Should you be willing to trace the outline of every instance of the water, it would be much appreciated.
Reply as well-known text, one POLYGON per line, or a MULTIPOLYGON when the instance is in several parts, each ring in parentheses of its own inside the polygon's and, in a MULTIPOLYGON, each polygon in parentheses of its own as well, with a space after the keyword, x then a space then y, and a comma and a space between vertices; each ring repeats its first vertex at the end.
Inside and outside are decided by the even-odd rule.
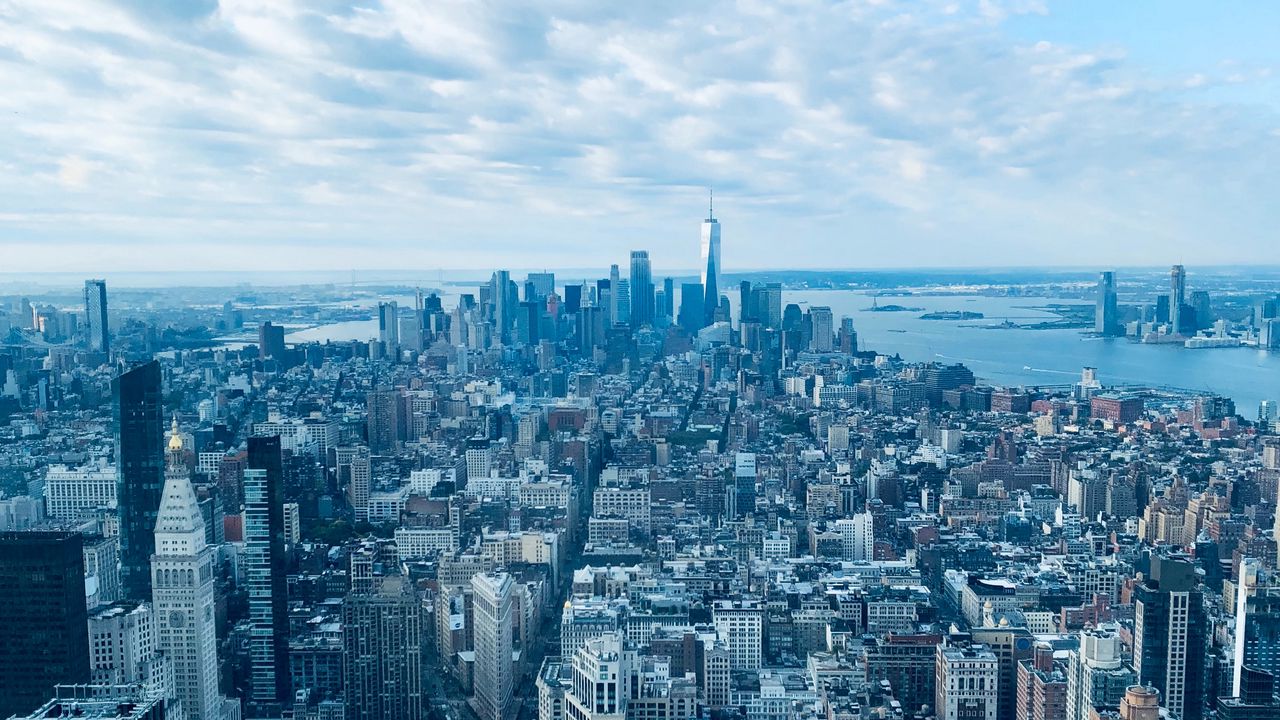
MULTIPOLYGON (((1058 315, 1030 308, 1064 301, 1049 298, 964 296, 917 296, 880 298, 880 303, 923 308, 914 312, 863 312, 872 302, 871 296, 847 290, 784 291, 783 303, 830 306, 837 323, 842 315, 852 317, 861 349, 900 355, 908 361, 962 362, 988 383, 1003 385, 1060 385, 1077 381, 1084 366, 1096 367, 1102 383, 1166 385, 1219 394, 1234 399, 1241 414, 1252 419, 1261 399, 1280 399, 1280 353, 1247 348, 1189 350, 1178 346, 1140 344, 1124 338, 1096 338, 1075 329, 998 329, 987 327, 1008 319, 1022 324, 1055 319, 1058 315), (980 312, 986 317, 978 321, 921 320, 922 313, 949 310, 980 312)), ((377 337, 377 322, 372 320, 337 322, 287 334, 288 342, 369 340, 377 337)), ((446 310, 456 306, 456 291, 470 288, 447 288, 443 298, 446 310)), ((396 298, 398 303, 412 307, 412 298, 396 298)))
POLYGON ((862 312, 873 300, 862 293, 835 290, 783 292, 783 303, 830 306, 836 320, 845 315, 852 317, 861 348, 888 354, 897 353, 909 361, 963 362, 979 377, 996 384, 1013 385, 1061 384, 1078 380, 1082 366, 1097 367, 1101 382, 1165 385, 1216 393, 1234 399, 1239 413, 1252 419, 1261 399, 1280 399, 1280 353, 1252 348, 1188 349, 1177 346, 1140 344, 1124 338, 1093 338, 1075 329, 990 329, 971 325, 1001 323, 1006 317, 1021 324, 1057 317, 1028 307, 1064 301, 1043 298, 962 296, 935 297, 921 296, 879 298, 880 303, 924 308, 919 312, 862 312), (961 310, 984 313, 984 321, 920 320, 923 312, 961 310))

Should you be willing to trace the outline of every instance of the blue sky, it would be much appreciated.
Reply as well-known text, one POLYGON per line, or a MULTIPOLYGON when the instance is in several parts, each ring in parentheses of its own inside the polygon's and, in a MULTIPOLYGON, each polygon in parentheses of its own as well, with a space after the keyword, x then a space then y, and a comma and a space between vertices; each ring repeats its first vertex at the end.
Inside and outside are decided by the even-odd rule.
POLYGON ((624 261, 630 248, 648 248, 658 269, 693 269, 708 186, 715 186, 727 269, 851 267, 1276 263, 1280 258, 1280 77, 1280 4, 1077 0, 916 0, 674 2, 327 0, 0 0, 0 271, 39 271, 584 267, 624 261))

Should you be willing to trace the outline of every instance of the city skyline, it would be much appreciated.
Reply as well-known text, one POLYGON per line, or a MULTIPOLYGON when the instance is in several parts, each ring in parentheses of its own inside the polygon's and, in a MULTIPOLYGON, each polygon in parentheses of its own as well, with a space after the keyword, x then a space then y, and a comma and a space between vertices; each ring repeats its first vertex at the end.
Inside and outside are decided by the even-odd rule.
POLYGON ((127 2, 88 4, 68 23, 56 4, 15 3, 0 18, 12 55, 0 68, 12 92, 0 104, 10 120, 6 271, 46 270, 50 246, 68 269, 105 274, 125 270, 336 269, 394 267, 561 267, 614 262, 635 246, 650 249, 657 268, 700 266, 692 225, 713 185, 725 227, 724 271, 793 268, 1079 264, 1082 252, 1106 267, 1148 264, 1153 253, 1190 265, 1266 262, 1280 141, 1274 47, 1256 37, 1278 11, 1253 5, 1251 23, 1228 23, 1191 3, 1162 4, 1158 14, 1079 3, 974 3, 827 5, 792 14, 744 3, 599 10, 567 3, 531 8, 434 8, 429 18, 413 5, 190 4, 162 11, 127 2), (1174 56, 1160 39, 1195 48, 1174 56))

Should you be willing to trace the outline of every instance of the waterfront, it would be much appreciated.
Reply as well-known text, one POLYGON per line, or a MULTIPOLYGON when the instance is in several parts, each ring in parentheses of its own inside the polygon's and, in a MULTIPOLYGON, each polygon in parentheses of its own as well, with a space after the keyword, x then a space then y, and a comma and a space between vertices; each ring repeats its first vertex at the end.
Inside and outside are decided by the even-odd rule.
MULTIPOLYGON (((1066 301, 1056 298, 916 295, 880 299, 882 305, 890 302, 921 308, 914 312, 867 312, 873 298, 861 292, 842 290, 784 291, 783 303, 798 303, 803 310, 813 305, 829 305, 837 322, 846 315, 852 318, 862 348, 917 361, 963 362, 980 378, 999 385, 1062 385, 1078 380, 1082 366, 1095 366, 1103 383, 1164 385, 1220 394, 1234 399, 1242 416, 1252 418, 1261 399, 1280 399, 1280 353, 1244 348, 1190 350, 1171 345, 1146 345, 1123 338, 1099 338, 1074 329, 1027 329, 994 327, 1007 319, 1027 324, 1056 319, 1058 315, 1035 308, 1066 301), (948 311, 983 312, 984 320, 923 320, 921 314, 948 311)), ((287 342, 364 341, 377 338, 376 319, 337 322, 288 333, 287 342)), ((447 291, 442 298, 447 309, 456 303, 457 294, 447 291)), ((412 297, 396 297, 397 302, 411 307, 412 297)))
POLYGON ((1047 298, 966 296, 915 296, 880 300, 923 308, 923 312, 963 310, 985 313, 983 322, 919 320, 920 312, 862 312, 873 300, 860 292, 819 290, 784 292, 783 303, 830 306, 837 321, 843 314, 852 317, 861 348, 899 355, 910 361, 964 362, 979 377, 996 384, 1029 385, 1074 383, 1084 366, 1095 366, 1103 383, 1166 385, 1217 393, 1234 399, 1241 414, 1252 419, 1261 399, 1280 399, 1280 353, 1244 348, 1190 350, 1171 345, 1146 345, 1123 338, 1098 338, 1074 329, 1015 329, 978 327, 979 323, 997 324, 1008 318, 1031 322, 1053 319, 1053 314, 1028 308, 1064 301, 1047 298))

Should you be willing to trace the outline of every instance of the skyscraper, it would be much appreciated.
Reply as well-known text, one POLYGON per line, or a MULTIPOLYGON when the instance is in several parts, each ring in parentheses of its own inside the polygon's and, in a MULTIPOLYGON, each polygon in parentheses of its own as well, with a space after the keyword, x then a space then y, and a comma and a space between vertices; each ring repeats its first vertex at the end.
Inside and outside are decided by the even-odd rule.
POLYGON ((1171 334, 1180 334, 1183 329, 1186 282, 1185 268, 1181 265, 1173 265, 1170 274, 1169 317, 1171 334))
POLYGON ((701 231, 701 257, 700 280, 704 290, 704 327, 713 323, 715 311, 718 307, 721 285, 721 228, 714 216, 712 195, 707 219, 703 221, 701 231))
POLYGON ((736 491, 736 506, 733 510, 734 517, 741 517, 753 514, 756 506, 756 483, 757 479, 756 454, 739 452, 735 457, 734 483, 736 491))
POLYGON ((285 348, 285 330, 283 326, 275 325, 268 321, 264 321, 259 327, 259 359, 273 358, 279 360, 283 359, 285 348))
POLYGON ((514 610, 513 583, 510 576, 503 572, 477 573, 472 577, 475 658, 474 669, 474 691, 475 709, 481 720, 504 720, 513 692, 512 651, 513 647, 512 614, 514 610))
POLYGON ((288 629, 282 463, 280 436, 248 438, 248 464, 244 474, 244 518, 245 560, 251 628, 250 640, 251 702, 262 709, 291 700, 288 646, 288 629))
POLYGON ((780 329, 782 324, 782 294, 781 283, 771 282, 758 289, 757 312, 759 322, 767 328, 780 329))
POLYGON ((663 306, 660 313, 666 321, 674 320, 675 305, 674 304, 674 281, 671 277, 663 278, 663 306))
POLYGON ((400 332, 398 312, 398 306, 396 302, 379 302, 378 308, 379 340, 390 355, 395 353, 400 344, 400 332))
POLYGON ((424 628, 420 603, 407 579, 400 576, 371 578, 347 595, 343 603, 343 681, 347 719, 352 720, 420 720, 426 716, 422 682, 422 660, 424 628))
POLYGON ((1139 682, 1153 686, 1160 691, 1168 709, 1184 720, 1200 720, 1203 716, 1205 697, 1206 617, 1194 565, 1184 557, 1155 555, 1151 559, 1151 573, 1135 591, 1134 663, 1139 682))
POLYGON ((654 314, 654 300, 655 290, 652 277, 652 271, 648 252, 643 250, 631 251, 630 264, 631 324, 635 327, 653 324, 654 314))
POLYGON ((88 347, 91 351, 109 353, 109 334, 107 297, 105 280, 91 280, 85 280, 84 294, 85 300, 88 347))
POLYGON ((514 304, 510 289, 512 284, 509 270, 498 270, 492 276, 490 294, 493 306, 494 344, 507 344, 510 339, 510 328, 513 321, 514 304))
POLYGON ((173 667, 175 692, 189 720, 218 720, 222 706, 218 694, 218 668, 215 620, 215 551, 206 542, 205 523, 186 469, 180 462, 181 438, 175 434, 170 442, 170 459, 154 531, 155 554, 151 557, 152 594, 158 649, 173 667))
POLYGON ((367 433, 369 447, 372 452, 378 454, 394 453, 398 447, 403 410, 399 392, 387 386, 379 386, 366 395, 367 433))
POLYGON ((0 536, 0 716, 31 712, 51 696, 55 685, 65 683, 87 683, 90 679, 90 658, 84 590, 82 543, 80 535, 72 532, 2 532, 0 536))
POLYGON ((810 308, 809 314, 811 321, 812 333, 810 345, 813 352, 831 352, 833 348, 833 315, 830 307, 824 306, 815 306, 810 308))
POLYGON ((157 360, 151 360, 128 369, 113 380, 118 481, 117 485, 122 587, 126 599, 145 600, 151 597, 151 557, 154 551, 154 530, 164 482, 164 455, 161 369, 157 360))
POLYGON ((703 287, 700 283, 681 283, 681 293, 680 308, 677 320, 681 327, 691 334, 695 334, 706 326, 703 287))
POLYGON ((1095 319, 1095 331, 1099 334, 1106 336, 1118 335, 1119 323, 1115 282, 1115 274, 1111 271, 1100 272, 1097 288, 1095 319))
POLYGON ((608 304, 610 325, 618 323, 618 311, 617 304, 619 292, 620 280, 620 273, 617 264, 610 266, 610 276, 608 280, 609 300, 608 304))

